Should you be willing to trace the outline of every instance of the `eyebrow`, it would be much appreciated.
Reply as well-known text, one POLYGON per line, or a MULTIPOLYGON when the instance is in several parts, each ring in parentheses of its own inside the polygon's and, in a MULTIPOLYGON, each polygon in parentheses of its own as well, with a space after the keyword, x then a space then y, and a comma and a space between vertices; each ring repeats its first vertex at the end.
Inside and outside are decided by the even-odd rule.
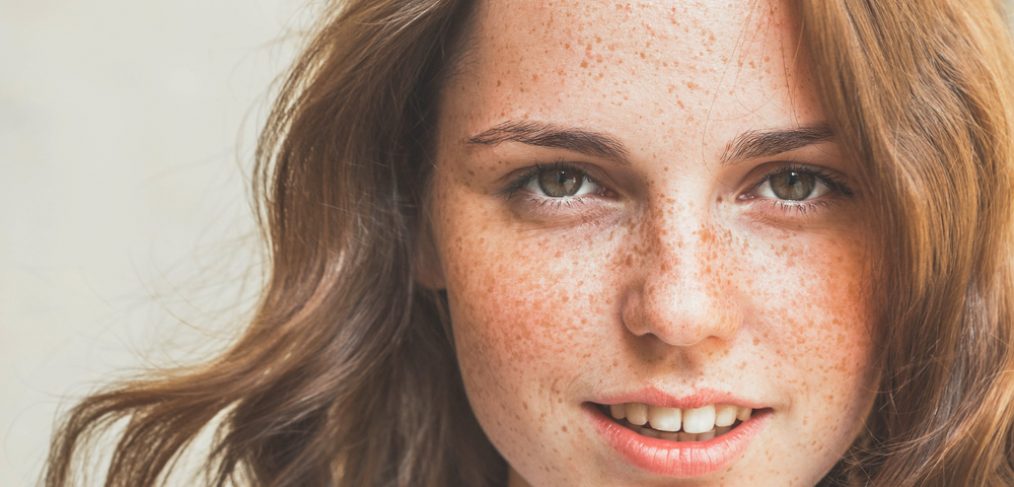
MULTIPOLYGON (((604 133, 534 121, 507 121, 469 137, 466 143, 478 145, 496 145, 506 142, 516 142, 535 146, 570 150, 584 154, 612 159, 622 164, 627 164, 628 149, 616 138, 604 133)), ((826 123, 792 129, 752 130, 739 134, 725 146, 721 159, 721 165, 731 165, 744 160, 784 153, 833 138, 833 133, 826 123)))
POLYGON ((528 121, 508 121, 495 126, 469 138, 468 144, 495 145, 505 142, 517 142, 535 146, 565 149, 622 162, 626 161, 628 151, 620 141, 613 137, 602 133, 540 122, 528 121))
POLYGON ((745 132, 737 136, 727 144, 721 158, 722 165, 731 165, 739 161, 779 154, 831 139, 834 133, 825 123, 811 126, 789 129, 761 130, 753 130, 745 132))

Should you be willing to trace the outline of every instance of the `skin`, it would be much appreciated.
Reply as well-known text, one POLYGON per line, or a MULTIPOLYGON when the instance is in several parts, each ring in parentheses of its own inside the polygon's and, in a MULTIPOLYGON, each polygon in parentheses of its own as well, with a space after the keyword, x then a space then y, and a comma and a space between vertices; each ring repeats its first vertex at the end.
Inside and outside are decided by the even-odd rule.
POLYGON ((480 4, 465 43, 470 49, 442 94, 431 198, 433 263, 420 280, 447 290, 456 348, 469 402, 487 436, 511 466, 510 485, 813 485, 828 472, 857 436, 870 409, 875 388, 867 259, 871 237, 863 222, 856 170, 830 139, 787 152, 721 162, 732 142, 743 132, 815 126, 825 121, 803 53, 795 53, 799 31, 792 14, 779 2, 655 2, 615 5, 609 2, 523 2, 499 0, 480 4), (596 397, 640 389, 649 385, 681 397, 709 387, 768 405, 773 413, 767 426, 737 461, 720 472, 693 478, 661 477, 630 464, 602 438, 581 406, 596 397), (473 136, 506 121, 532 121, 609 135, 625 147, 625 160, 519 142, 469 143, 473 136), (851 184, 852 194, 828 191, 803 210, 763 189, 767 177, 790 161, 820 168, 851 184), (510 184, 537 165, 565 161, 587 172, 601 190, 553 200, 531 184, 507 194, 510 184))

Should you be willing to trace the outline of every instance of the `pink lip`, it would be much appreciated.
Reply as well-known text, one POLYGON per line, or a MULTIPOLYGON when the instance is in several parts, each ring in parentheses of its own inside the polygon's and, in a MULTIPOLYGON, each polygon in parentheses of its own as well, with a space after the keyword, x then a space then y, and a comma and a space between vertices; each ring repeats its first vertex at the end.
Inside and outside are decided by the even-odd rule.
POLYGON ((731 404, 741 407, 748 407, 752 409, 761 409, 769 406, 737 397, 731 394, 711 389, 703 389, 690 396, 676 397, 654 387, 648 387, 638 391, 593 399, 595 403, 607 405, 630 403, 642 403, 656 406, 686 409, 700 407, 711 404, 731 404))
POLYGON ((616 422, 591 403, 585 403, 585 409, 590 415, 597 429, 609 444, 629 462, 642 469, 660 475, 679 477, 692 477, 701 476, 723 470, 741 458, 753 440, 765 427, 772 413, 770 409, 756 410, 762 408, 726 395, 706 391, 686 398, 675 398, 654 389, 610 400, 599 404, 616 404, 626 402, 638 402, 667 407, 694 408, 709 404, 734 404, 755 409, 750 419, 741 423, 727 433, 707 441, 683 442, 654 438, 642 435, 616 422))

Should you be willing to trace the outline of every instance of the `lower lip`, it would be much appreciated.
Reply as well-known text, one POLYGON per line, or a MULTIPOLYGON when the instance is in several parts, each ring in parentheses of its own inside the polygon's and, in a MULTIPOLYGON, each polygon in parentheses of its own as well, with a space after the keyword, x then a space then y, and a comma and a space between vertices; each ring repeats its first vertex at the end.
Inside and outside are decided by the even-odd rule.
POLYGON ((753 416, 726 433, 710 440, 697 442, 680 442, 649 437, 642 435, 615 422, 594 405, 586 404, 586 409, 591 415, 596 427, 605 438, 609 444, 631 463, 640 468, 659 475, 682 477, 692 477, 701 476, 723 470, 741 457, 752 441, 765 427, 771 414, 770 410, 755 411, 753 416))

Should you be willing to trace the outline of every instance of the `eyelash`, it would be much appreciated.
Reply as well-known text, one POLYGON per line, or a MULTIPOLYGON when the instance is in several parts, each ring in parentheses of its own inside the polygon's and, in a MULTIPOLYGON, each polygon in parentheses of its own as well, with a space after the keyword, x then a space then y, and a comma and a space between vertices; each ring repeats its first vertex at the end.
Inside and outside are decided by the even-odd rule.
MULTIPOLYGON (((745 193, 735 199, 752 200, 761 198, 753 193, 772 178, 787 172, 793 172, 813 176, 828 187, 830 191, 840 196, 851 198, 854 194, 851 188, 835 174, 818 167, 795 163, 790 163, 769 171, 745 193)), ((585 184, 590 183, 600 186, 599 196, 607 196, 610 192, 582 169, 576 165, 561 161, 548 164, 536 164, 514 179, 503 192, 504 197, 509 200, 514 198, 517 192, 532 182, 542 171, 566 169, 580 173, 585 184)), ((835 204, 835 199, 804 200, 792 202, 793 200, 770 200, 770 205, 786 214, 794 213, 803 216, 835 204)), ((528 202, 544 207, 550 204, 553 208, 570 207, 584 203, 587 196, 567 197, 558 198, 532 195, 528 202)))
MULTIPOLYGON (((768 172, 755 184, 751 187, 750 192, 741 195, 736 199, 751 200, 760 198, 754 192, 773 177, 789 172, 794 172, 813 176, 828 187, 831 193, 847 198, 854 197, 854 191, 837 175, 819 167, 796 163, 790 163, 778 167, 768 172)), ((775 199, 777 200, 769 200, 771 205, 787 214, 794 212, 799 215, 803 216, 819 209, 829 207, 837 201, 833 199, 804 200, 799 201, 775 199)))
MULTIPOLYGON (((542 172, 556 170, 567 170, 574 171, 580 174, 585 182, 589 181, 602 187, 595 179, 590 177, 586 171, 575 165, 560 161, 547 164, 536 164, 514 179, 503 192, 506 198, 511 199, 516 193, 527 185, 542 172)), ((539 199, 552 200, 553 202, 578 200, 582 197, 565 197, 561 198, 543 197, 539 199)))

